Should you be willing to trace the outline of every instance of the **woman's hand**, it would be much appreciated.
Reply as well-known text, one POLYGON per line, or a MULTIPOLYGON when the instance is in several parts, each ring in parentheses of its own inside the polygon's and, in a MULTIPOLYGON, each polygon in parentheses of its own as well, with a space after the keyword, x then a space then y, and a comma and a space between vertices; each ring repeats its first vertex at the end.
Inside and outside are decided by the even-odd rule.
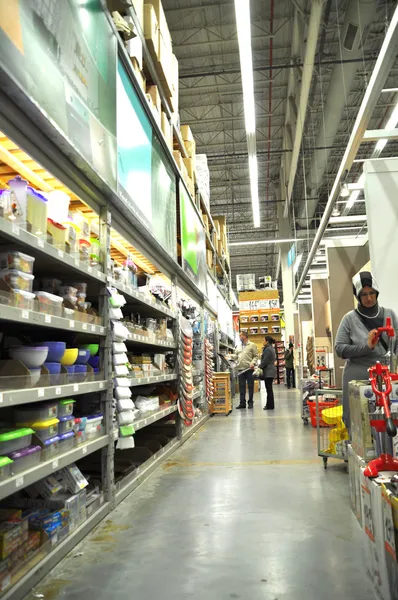
POLYGON ((370 331, 368 335, 368 339, 367 344, 369 348, 373 350, 377 345, 379 340, 378 334, 378 330, 376 329, 374 329, 370 331))

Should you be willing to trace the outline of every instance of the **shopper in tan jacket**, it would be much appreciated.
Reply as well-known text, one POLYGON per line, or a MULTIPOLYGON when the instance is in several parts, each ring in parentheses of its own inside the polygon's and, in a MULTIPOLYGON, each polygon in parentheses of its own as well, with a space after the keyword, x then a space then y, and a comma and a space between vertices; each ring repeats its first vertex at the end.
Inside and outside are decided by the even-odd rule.
POLYGON ((246 409, 246 385, 247 383, 249 393, 248 408, 253 409, 254 382, 253 377, 253 372, 258 354, 257 345, 249 341, 247 332, 241 332, 240 337, 241 344, 236 348, 235 355, 237 362, 240 396, 240 403, 237 407, 237 409, 246 409))

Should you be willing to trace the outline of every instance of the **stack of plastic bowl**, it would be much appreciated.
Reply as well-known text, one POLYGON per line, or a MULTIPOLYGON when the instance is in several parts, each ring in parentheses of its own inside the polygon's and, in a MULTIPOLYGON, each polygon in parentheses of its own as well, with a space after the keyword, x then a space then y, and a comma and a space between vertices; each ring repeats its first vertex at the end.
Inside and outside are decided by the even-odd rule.
POLYGON ((33 387, 38 383, 41 375, 41 368, 47 359, 49 349, 44 343, 43 345, 33 346, 22 346, 10 348, 9 352, 11 359, 22 362, 21 363, 30 370, 31 376, 29 385, 33 387))
POLYGON ((93 369, 94 373, 98 373, 100 369, 100 357, 98 356, 99 348, 99 344, 95 344, 94 343, 90 344, 87 344, 83 346, 80 347, 83 349, 88 350, 90 354, 88 359, 88 363, 93 369))
POLYGON ((84 380, 87 374, 87 363, 90 357, 90 350, 81 347, 78 351, 78 355, 75 364, 75 373, 76 379, 80 380, 84 380))
POLYGON ((61 361, 64 355, 66 347, 66 343, 61 341, 49 341, 38 344, 43 346, 48 347, 48 355, 46 361, 44 365, 49 372, 50 376, 50 383, 54 385, 58 384, 60 380, 61 366, 61 361))
POLYGON ((78 348, 70 348, 65 350, 64 354, 61 360, 61 365, 64 366, 67 371, 69 376, 75 376, 75 364, 78 358, 78 354, 79 352, 78 348))

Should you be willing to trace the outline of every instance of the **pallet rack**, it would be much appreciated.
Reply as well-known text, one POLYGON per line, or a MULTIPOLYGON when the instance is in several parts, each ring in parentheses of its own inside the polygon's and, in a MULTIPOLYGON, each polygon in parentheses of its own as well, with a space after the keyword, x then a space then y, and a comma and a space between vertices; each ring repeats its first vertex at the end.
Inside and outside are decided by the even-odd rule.
MULTIPOLYGON (((78 543, 121 501, 160 464, 197 431, 208 418, 207 413, 187 429, 183 428, 175 404, 139 417, 134 423, 134 430, 142 432, 148 427, 163 427, 166 418, 173 418, 174 437, 160 450, 130 474, 116 483, 114 470, 115 442, 118 436, 112 417, 113 384, 110 348, 112 343, 107 298, 107 287, 114 287, 126 297, 130 306, 150 317, 166 317, 174 322, 177 317, 175 298, 179 287, 204 309, 206 298, 174 259, 139 220, 125 200, 47 118, 45 114, 17 83, 7 70, 0 64, 2 87, 0 91, 0 140, 2 167, 0 187, 18 173, 32 182, 40 176, 50 188, 67 190, 74 206, 99 217, 103 257, 102 268, 92 266, 72 256, 26 230, 0 217, 0 240, 10 242, 19 249, 33 255, 43 270, 86 279, 99 299, 101 324, 93 324, 4 305, 0 305, 0 324, 40 331, 78 334, 88 340, 99 342, 103 370, 93 381, 65 383, 28 389, 22 388, 0 390, 0 404, 3 409, 34 402, 96 394, 104 414, 104 431, 102 435, 25 471, 0 482, 0 498, 5 498, 65 466, 99 453, 101 465, 101 497, 98 503, 91 506, 86 521, 65 538, 54 543, 39 561, 1 594, 2 600, 20 600, 78 543), (115 280, 108 269, 111 252, 121 261, 132 251, 136 260, 150 266, 154 273, 164 275, 171 281, 173 303, 171 307, 143 294, 134 287, 115 280), (18 155, 20 172, 12 155, 18 155)), ((125 49, 108 12, 101 1, 121 61, 178 182, 182 178, 169 146, 150 109, 125 49)), ((176 351, 178 344, 153 336, 144 336, 132 333, 128 341, 129 348, 176 351)), ((215 264, 210 273, 217 283, 217 274, 221 275, 226 291, 219 286, 219 291, 230 305, 229 289, 230 285, 229 264, 214 248, 215 264)), ((139 378, 131 383, 131 388, 177 381, 177 372, 139 378)), ((150 58, 142 32, 137 25, 132 6, 129 10, 142 41, 148 67, 162 94, 162 87, 150 58)), ((198 192, 194 200, 198 214, 202 215, 204 204, 198 192)), ((185 150, 177 128, 173 125, 175 138, 183 155, 185 150)), ((166 98, 161 98, 170 119, 171 113, 166 98)))

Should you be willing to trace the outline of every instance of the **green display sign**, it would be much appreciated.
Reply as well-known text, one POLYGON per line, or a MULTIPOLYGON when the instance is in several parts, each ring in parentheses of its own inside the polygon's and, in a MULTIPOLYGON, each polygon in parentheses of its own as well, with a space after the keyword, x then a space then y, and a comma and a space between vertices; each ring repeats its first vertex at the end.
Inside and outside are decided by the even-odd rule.
POLYGON ((181 242, 182 258, 182 267, 202 292, 207 296, 207 284, 206 245, 206 241, 204 229, 190 197, 181 181, 180 182, 179 192, 180 200, 181 242))
POLYGON ((99 0, 84 2, 80 0, 0 0, 0 68, 5 71, 61 131, 102 178, 115 189, 116 186, 116 41, 99 0))
POLYGON ((173 258, 177 258, 176 237, 176 177, 163 150, 159 141, 154 134, 152 127, 125 69, 119 60, 118 66, 117 87, 117 155, 118 193, 128 207, 150 232, 161 245, 173 258))

